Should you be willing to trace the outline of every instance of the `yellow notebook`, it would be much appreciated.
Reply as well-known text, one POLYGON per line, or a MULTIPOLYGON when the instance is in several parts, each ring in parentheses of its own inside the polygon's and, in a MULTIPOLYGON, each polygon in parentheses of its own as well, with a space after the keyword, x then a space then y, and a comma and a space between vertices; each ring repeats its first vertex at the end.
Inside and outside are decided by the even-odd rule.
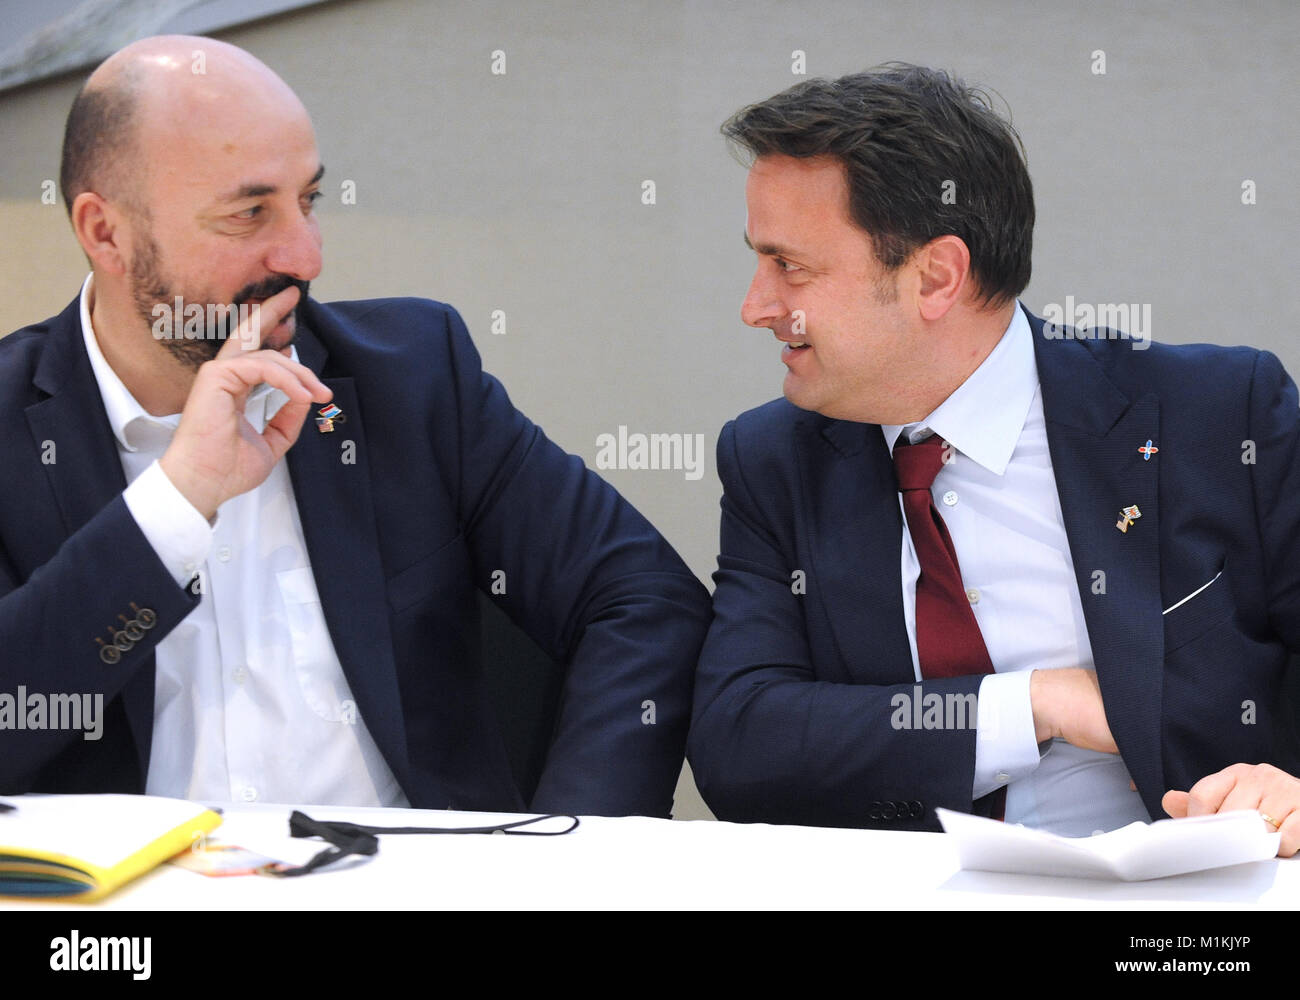
POLYGON ((201 805, 178 799, 137 795, 29 795, 3 797, 15 809, 0 813, 0 896, 94 901, 193 845, 197 838, 221 824, 221 816, 201 805))

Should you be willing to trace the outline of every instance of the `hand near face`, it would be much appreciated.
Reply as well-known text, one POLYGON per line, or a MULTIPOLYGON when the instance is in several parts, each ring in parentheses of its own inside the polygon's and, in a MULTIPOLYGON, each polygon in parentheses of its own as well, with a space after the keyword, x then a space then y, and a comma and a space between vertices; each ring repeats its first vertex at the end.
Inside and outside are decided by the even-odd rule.
POLYGON ((273 350, 245 350, 245 344, 260 342, 247 328, 260 319, 261 331, 270 332, 296 307, 300 292, 292 285, 261 303, 260 316, 252 316, 235 328, 215 358, 201 366, 185 404, 175 436, 159 463, 171 482, 210 522, 220 504, 261 484, 297 438, 313 402, 324 403, 332 399, 332 392, 306 367, 273 350), (245 404, 252 389, 264 382, 290 397, 259 435, 244 416, 245 404))
POLYGON ((1201 779, 1187 792, 1172 790, 1165 792, 1161 805, 1171 817, 1197 816, 1242 809, 1254 809, 1276 821, 1280 826, 1269 825, 1269 829, 1277 829, 1282 834, 1278 852, 1278 857, 1291 857, 1300 849, 1300 780, 1269 764, 1254 765, 1238 763, 1201 779))

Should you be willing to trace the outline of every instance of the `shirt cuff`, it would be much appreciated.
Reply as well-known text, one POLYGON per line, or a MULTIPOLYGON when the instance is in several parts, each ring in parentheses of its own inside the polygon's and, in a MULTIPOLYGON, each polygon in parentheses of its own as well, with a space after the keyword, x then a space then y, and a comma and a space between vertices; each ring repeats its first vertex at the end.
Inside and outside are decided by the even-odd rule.
POLYGON ((184 587, 207 558, 212 544, 213 528, 174 485, 162 469, 158 461, 154 461, 124 490, 123 497, 128 508, 145 537, 179 586, 184 587))
POLYGON ((978 697, 978 714, 973 792, 973 799, 977 799, 1035 771, 1042 757, 1035 736, 1030 690, 1031 670, 1018 670, 1002 674, 990 674, 981 681, 978 697))

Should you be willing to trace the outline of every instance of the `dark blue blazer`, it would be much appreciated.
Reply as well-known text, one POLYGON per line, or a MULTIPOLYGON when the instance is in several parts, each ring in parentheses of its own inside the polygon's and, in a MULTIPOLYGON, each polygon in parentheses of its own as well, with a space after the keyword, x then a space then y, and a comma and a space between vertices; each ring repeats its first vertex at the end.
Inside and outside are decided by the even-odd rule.
MULTIPOLYGON (((311 419, 286 457, 325 618, 361 717, 413 807, 668 815, 684 751, 694 665, 708 622, 707 592, 653 527, 578 458, 565 453, 513 407, 500 383, 486 374, 460 317, 449 307, 422 299, 304 304, 297 342, 300 360, 322 378, 348 419, 334 434, 318 433, 311 419), (532 803, 521 801, 481 678, 476 588, 491 593, 495 570, 504 572, 505 593, 493 598, 544 650, 567 667, 553 742, 532 803), (355 465, 342 460, 343 441, 355 442, 355 465)), ((136 525, 121 498, 125 477, 82 340, 77 300, 59 316, 0 339, 0 692, 103 692, 107 716, 102 740, 85 741, 81 732, 0 731, 0 791, 143 791, 152 747, 154 645, 190 612, 199 599, 177 586, 136 525), (159 624, 115 665, 103 663, 95 637, 107 638, 133 603, 156 612, 159 624)))
MULTIPOLYGON (((1163 818, 1160 798, 1232 763, 1268 761, 1297 773, 1283 680, 1290 652, 1300 649, 1300 424, 1296 388, 1273 355, 1247 348, 1153 345, 1137 351, 1128 340, 1045 339, 1042 320, 1031 316, 1048 442, 1105 711, 1119 749, 1152 818, 1163 818), (1136 504, 1143 515, 1126 534, 1115 529, 1121 507, 1136 504), (1174 611, 1161 613, 1223 571, 1217 581, 1174 611), (1150 438, 1160 450, 1147 461, 1137 450, 1150 438)), ((937 830, 934 806, 972 812, 975 730, 894 730, 890 696, 913 692, 914 674, 904 622, 899 562, 903 526, 893 465, 878 426, 829 419, 778 399, 725 425, 718 443, 718 466, 724 489, 713 623, 700 660, 688 757, 703 797, 722 820, 937 830), (791 585, 796 570, 804 572, 806 594, 791 585)), ((924 681, 925 693, 974 693, 980 676, 924 681)))

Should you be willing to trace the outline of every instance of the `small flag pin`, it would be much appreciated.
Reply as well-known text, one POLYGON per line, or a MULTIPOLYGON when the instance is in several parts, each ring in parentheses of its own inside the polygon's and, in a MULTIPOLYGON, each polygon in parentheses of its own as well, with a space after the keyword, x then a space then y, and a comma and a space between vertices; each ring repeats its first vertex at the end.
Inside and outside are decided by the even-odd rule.
POLYGON ((332 403, 329 403, 319 409, 316 421, 319 433, 332 433, 335 429, 335 423, 346 423, 346 416, 339 407, 332 403))
POLYGON ((1122 509, 1120 515, 1120 520, 1117 521, 1116 526, 1122 533, 1126 533, 1135 520, 1141 517, 1141 513, 1139 509, 1135 504, 1122 509))

